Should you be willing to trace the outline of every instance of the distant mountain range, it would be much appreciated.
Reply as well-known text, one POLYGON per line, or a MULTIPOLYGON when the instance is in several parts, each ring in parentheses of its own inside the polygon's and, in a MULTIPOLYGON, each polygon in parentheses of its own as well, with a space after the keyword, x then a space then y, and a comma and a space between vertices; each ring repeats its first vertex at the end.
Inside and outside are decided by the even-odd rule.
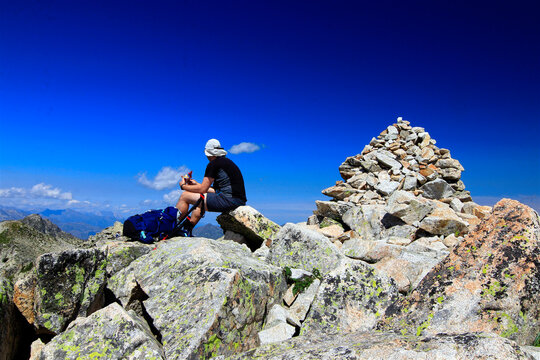
POLYGON ((197 226, 193 229, 193 235, 199 237, 203 237, 211 239, 217 239, 223 236, 223 230, 218 226, 211 224, 207 224, 203 225, 197 226))
MULTIPOLYGON (((54 223, 64 231, 84 240, 88 239, 89 236, 93 235, 114 224, 115 221, 122 221, 126 220, 115 216, 112 212, 90 213, 85 213, 69 209, 55 210, 48 209, 42 210, 29 211, 13 208, 0 206, 0 221, 13 220, 19 220, 31 214, 38 214, 54 223)), ((195 236, 216 239, 224 235, 222 229, 218 226, 210 224, 196 226, 193 232, 195 236)))
POLYGON ((116 216, 112 212, 92 213, 85 213, 69 209, 55 210, 46 209, 42 211, 28 211, 14 208, 0 207, 0 221, 13 220, 19 220, 30 214, 38 214, 59 226, 62 230, 71 234, 81 239, 86 239, 91 235, 93 235, 107 227, 112 225, 116 221, 124 221, 116 216))

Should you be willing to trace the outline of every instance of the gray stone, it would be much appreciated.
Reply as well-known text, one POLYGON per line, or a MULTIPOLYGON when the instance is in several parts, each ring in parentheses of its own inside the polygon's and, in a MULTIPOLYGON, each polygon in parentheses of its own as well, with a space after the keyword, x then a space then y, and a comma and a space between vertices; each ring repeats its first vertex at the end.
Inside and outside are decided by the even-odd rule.
POLYGON ((461 212, 463 213, 471 215, 474 215, 474 211, 476 207, 480 206, 479 205, 471 201, 472 202, 468 202, 464 203, 461 212))
POLYGON ((382 171, 377 174, 377 178, 379 182, 386 181, 390 181, 391 179, 390 175, 387 170, 383 171, 382 171))
POLYGON ((386 229, 384 232, 384 236, 389 237, 398 237, 410 239, 411 241, 414 239, 416 231, 418 230, 415 226, 409 225, 395 225, 386 229))
POLYGON ((408 251, 416 253, 425 254, 434 258, 441 260, 450 253, 449 252, 447 247, 444 244, 438 237, 423 237, 425 238, 420 238, 415 241, 406 247, 408 251))
POLYGON ((291 285, 287 290, 283 298, 284 303, 288 306, 291 306, 294 302, 296 300, 297 294, 296 295, 293 291, 294 285, 291 285))
POLYGON ((450 203, 450 207, 455 211, 459 213, 460 213, 462 209, 464 204, 458 199, 454 198, 455 199, 452 199, 450 203))
POLYGON ((241 206, 232 211, 219 215, 216 219, 224 231, 229 230, 242 235, 248 240, 250 249, 255 250, 260 247, 262 243, 268 239, 271 239, 279 231, 280 226, 263 216, 260 212, 249 206, 241 206))
MULTIPOLYGON (((239 244, 245 245, 249 247, 249 245, 250 241, 243 235, 230 230, 225 230, 222 239, 235 242, 239 244)), ((257 251, 265 245, 264 243, 263 243, 260 248, 255 251, 257 251)))
POLYGON ((385 153, 379 151, 377 152, 376 153, 376 158, 380 165, 384 168, 395 168, 399 169, 403 168, 401 163, 385 153))
POLYGON ((378 205, 360 205, 352 208, 345 213, 342 219, 345 224, 356 233, 355 234, 359 237, 366 240, 371 240, 380 239, 384 227, 381 221, 385 213, 384 206, 378 205))
POLYGON ((380 273, 393 279, 398 287, 399 292, 406 294, 417 287, 420 282, 442 259, 436 257, 434 253, 419 252, 410 248, 406 247, 398 253, 386 256, 373 265, 380 273))
MULTIPOLYGON (((451 359, 456 360, 484 359, 503 360, 520 360, 531 359, 513 342, 490 333, 465 333, 450 335, 443 334, 426 337, 403 336, 393 332, 354 332, 349 334, 331 335, 318 335, 315 340, 311 334, 296 337, 280 344, 272 344, 260 347, 253 351, 244 353, 233 357, 227 360, 258 359, 285 360, 296 359, 317 360, 321 359, 328 360, 332 359, 363 360, 367 359, 374 360, 400 359, 407 360, 451 359)), ((222 356, 214 360, 226 360, 222 356)))
POLYGON ((403 185, 403 190, 407 191, 411 191, 415 189, 416 189, 417 184, 417 180, 415 176, 406 176, 405 179, 405 181, 403 185))
POLYGON ((394 125, 393 127, 392 125, 387 127, 387 131, 388 135, 397 135, 399 134, 398 130, 394 125))
POLYGON ((280 323, 286 323, 287 321, 288 314, 288 310, 284 308, 280 305, 278 304, 274 304, 270 310, 266 318, 265 322, 264 329, 267 329, 272 327, 280 323))
POLYGON ((295 327, 290 325, 286 323, 279 323, 272 327, 259 332, 258 335, 260 345, 270 344, 278 342, 282 342, 291 338, 292 338, 296 330, 295 327))
POLYGON ((454 197, 458 199, 462 202, 464 203, 473 201, 469 191, 458 191, 453 194, 453 198, 454 197))
POLYGON ((388 204, 385 209, 390 214, 399 218, 406 223, 410 225, 425 218, 425 216, 431 212, 435 207, 431 202, 417 198, 411 192, 401 191, 397 191, 392 194, 388 201, 388 204))
POLYGON ((317 293, 320 283, 320 279, 315 279, 311 285, 306 289, 302 292, 298 294, 296 299, 292 305, 289 310, 289 315, 288 319, 296 326, 301 326, 301 324, 304 320, 306 316, 317 293))
POLYGON ((446 236, 443 241, 444 245, 448 247, 448 248, 452 248, 461 242, 464 239, 461 237, 457 237, 453 234, 449 234, 451 235, 446 236))
POLYGON ((414 132, 410 133, 405 139, 406 142, 411 142, 415 143, 417 141, 418 137, 418 135, 414 132))
POLYGON ((451 168, 447 168, 445 169, 441 169, 440 173, 442 178, 449 181, 456 181, 460 180, 461 176, 461 171, 457 169, 451 168))
POLYGON ((347 180, 347 183, 351 185, 354 188, 358 189, 362 189, 365 185, 367 181, 368 174, 364 173, 360 173, 347 180))
POLYGON ((450 183, 451 187, 456 191, 461 191, 465 190, 465 183, 464 185, 463 181, 459 180, 459 181, 452 183, 450 183))
MULTIPOLYGON (((106 268, 107 264, 105 250, 93 248, 91 249, 76 249, 63 251, 59 253, 50 253, 42 255, 36 260, 35 281, 35 288, 27 290, 34 293, 33 312, 26 309, 19 309, 26 316, 31 313, 29 322, 33 323, 39 334, 57 334, 63 331, 76 316, 87 316, 104 305, 104 288, 106 280, 106 268)), ((18 296, 25 296, 21 292, 18 296)))
POLYGON ((378 276, 373 268, 369 265, 359 261, 349 261, 333 271, 324 277, 308 315, 302 326, 300 334, 325 333, 338 333, 342 334, 360 330, 371 330, 376 324, 379 318, 390 304, 397 299, 398 295, 397 287, 393 281, 385 277, 378 276))
POLYGON ((386 257, 396 257, 403 251, 403 247, 398 245, 390 244, 385 241, 377 241, 365 240, 357 238, 352 238, 345 241, 341 248, 341 252, 348 257, 364 261, 371 263, 379 261, 386 257))
POLYGON ((150 252, 155 246, 153 245, 148 245, 137 242, 112 241, 105 244, 101 249, 107 254, 106 267, 107 276, 111 276, 129 265, 134 260, 150 252))
POLYGON ((286 266, 311 271, 316 268, 323 274, 327 273, 337 267, 345 258, 327 237, 317 232, 294 224, 287 223, 276 236, 272 245, 268 258, 268 262, 281 268, 286 266))
POLYGON ((123 224, 117 220, 113 225, 108 227, 104 229, 100 232, 94 235, 88 237, 88 242, 93 244, 100 245, 113 241, 129 241, 129 238, 122 235, 123 231, 123 224))
POLYGON ((380 323, 379 329, 384 330, 392 329, 411 335, 461 334, 471 331, 491 332, 515 341, 519 345, 531 344, 538 337, 540 307, 538 301, 540 294, 540 268, 536 265, 540 256, 540 218, 534 210, 513 200, 504 199, 495 205, 491 214, 485 219, 436 266, 426 275, 414 291, 406 297, 395 302, 380 323))
POLYGON ((442 169, 448 168, 452 168, 457 169, 461 171, 465 170, 458 160, 449 158, 447 159, 440 159, 436 162, 436 166, 442 169))
POLYGON ((454 191, 447 182, 442 179, 438 178, 423 185, 419 189, 423 191, 423 196, 429 199, 433 199, 437 200, 439 199, 451 197, 454 193, 454 191))
POLYGON ((387 196, 392 194, 399 186, 399 182, 395 181, 391 181, 385 180, 376 185, 375 188, 377 191, 383 195, 387 196))
MULTIPOLYGON (((342 184, 340 184, 323 190, 322 193, 327 196, 331 197, 337 200, 343 200, 353 195, 358 193, 360 191, 357 189, 351 187, 353 186, 342 184)), ((356 185, 360 186, 359 184, 356 185)))
POLYGON ((340 174, 344 180, 346 180, 354 176, 358 171, 359 170, 352 167, 352 166, 345 162, 339 166, 339 170, 340 174))
POLYGON ((404 246, 405 246, 411 243, 413 239, 406 237, 391 236, 385 241, 389 244, 404 246))
POLYGON ((157 248, 147 255, 132 262, 128 267, 114 275, 109 281, 108 287, 125 308, 141 308, 161 335, 164 351, 167 358, 207 358, 221 354, 229 355, 250 349, 258 345, 258 333, 262 327, 267 308, 280 302, 286 290, 286 284, 282 269, 260 261, 246 247, 230 241, 221 241, 202 238, 176 238, 159 243, 157 248))
POLYGON ((521 346, 520 348, 527 354, 531 356, 534 360, 540 360, 540 347, 536 346, 521 346))
POLYGON ((417 183, 420 185, 422 185, 426 183, 427 181, 426 177, 425 177, 419 173, 416 174, 417 183))
POLYGON ((434 235, 441 235, 446 236, 452 234, 460 235, 468 232, 468 223, 463 220, 447 205, 436 201, 437 208, 433 211, 421 221, 419 227, 424 230, 434 235))
POLYGON ((294 280, 298 280, 304 278, 302 277, 306 277, 313 276, 312 272, 301 269, 291 268, 291 274, 290 278, 294 280))
POLYGON ((344 202, 322 201, 316 201, 317 211, 316 209, 317 215, 330 218, 336 220, 340 220, 345 213, 351 206, 350 204, 344 202))
POLYGON ((82 317, 75 320, 66 331, 52 339, 48 344, 44 346, 36 357, 41 360, 70 359, 93 358, 122 359, 165 359, 165 355, 162 350, 160 344, 154 337, 143 320, 132 312, 128 313, 118 303, 114 303, 98 311, 86 318, 82 317))

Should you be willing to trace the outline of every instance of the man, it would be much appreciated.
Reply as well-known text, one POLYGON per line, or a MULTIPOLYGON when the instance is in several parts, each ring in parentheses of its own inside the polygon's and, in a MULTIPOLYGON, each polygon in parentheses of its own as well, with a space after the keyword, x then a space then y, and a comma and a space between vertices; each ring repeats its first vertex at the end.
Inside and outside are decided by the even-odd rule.
MULTIPOLYGON (((226 157, 227 151, 222 148, 220 142, 215 139, 210 139, 206 144, 204 152, 208 159, 209 163, 206 168, 203 181, 199 183, 192 179, 186 180, 184 177, 180 182, 180 188, 184 191, 176 205, 182 216, 187 213, 190 204, 195 204, 203 193, 205 210, 215 212, 224 212, 232 210, 239 206, 245 205, 247 201, 242 173, 235 163, 226 157)), ((201 218, 201 209, 197 208, 193 213, 188 227, 193 228, 201 218)))

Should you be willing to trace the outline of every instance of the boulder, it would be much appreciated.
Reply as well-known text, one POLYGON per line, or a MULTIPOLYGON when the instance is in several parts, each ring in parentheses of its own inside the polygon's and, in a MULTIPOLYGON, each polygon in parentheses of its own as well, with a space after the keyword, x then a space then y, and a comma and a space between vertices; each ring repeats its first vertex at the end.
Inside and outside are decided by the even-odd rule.
POLYGON ((396 256, 389 256, 385 257, 372 266, 381 274, 394 280, 400 293, 406 294, 417 287, 420 282, 428 272, 442 260, 424 253, 419 253, 405 249, 396 256))
POLYGON ((396 190, 397 190, 400 184, 399 182, 390 180, 383 180, 376 185, 375 188, 379 193, 385 196, 389 196, 390 195, 396 190))
POLYGON ((241 206, 227 213, 222 214, 217 217, 217 221, 224 231, 229 230, 242 235, 250 242, 249 245, 250 249, 255 250, 260 247, 262 243, 268 239, 271 239, 280 229, 279 225, 264 217, 260 212, 249 206, 241 206))
POLYGON ((344 242, 340 250, 345 255, 350 258, 356 259, 372 263, 379 261, 386 257, 397 257, 403 249, 403 247, 398 245, 388 243, 385 241, 379 241, 365 240, 361 238, 352 238, 344 242))
POLYGON ((304 320, 309 310, 316 295, 320 285, 320 279, 315 279, 311 285, 306 289, 302 292, 297 295, 296 299, 288 311, 290 322, 297 326, 301 326, 301 324, 304 320))
POLYGON ((344 199, 349 197, 354 194, 360 192, 356 189, 353 188, 342 184, 340 185, 333 186, 331 187, 323 190, 322 193, 323 194, 338 200, 344 200, 344 199))
POLYGON ((452 234, 459 236, 468 232, 469 224, 460 217, 446 204, 439 202, 435 202, 436 208, 420 222, 419 227, 431 234, 436 235, 441 235, 446 236, 452 234))
POLYGON ((439 200, 437 199, 447 198, 453 195, 455 191, 452 188, 446 181, 440 178, 434 180, 426 183, 419 188, 423 191, 423 195, 425 198, 439 200))
POLYGON ((415 197, 412 193, 404 191, 395 191, 389 199, 385 210, 392 215, 399 218, 409 225, 422 220, 436 207, 432 202, 415 197))
POLYGON ((285 341, 286 340, 292 338, 296 330, 294 326, 290 325, 285 322, 281 322, 277 324, 258 333, 259 342, 261 346, 262 345, 285 341))
POLYGON ((18 328, 15 313, 15 306, 12 300, 13 296, 13 285, 9 279, 0 276, 0 321, 2 325, 0 328, 0 359, 13 359, 17 350, 17 344, 16 340, 18 328))
POLYGON ((362 239, 369 240, 375 240, 381 238, 384 227, 382 220, 386 213, 383 205, 361 205, 350 208, 344 215, 342 219, 345 224, 354 231, 356 235, 362 239))
POLYGON ((111 277, 108 287, 125 308, 138 309, 147 319, 161 339, 166 358, 206 358, 222 354, 229 355, 258 346, 258 334, 262 327, 267 309, 280 302, 286 290, 286 283, 282 269, 263 262, 254 256, 247 247, 230 241, 195 238, 175 238, 160 243, 156 250, 132 262, 128 267, 111 277))
POLYGON ((316 268, 323 274, 328 273, 339 265, 345 258, 327 237, 317 232, 298 225, 287 223, 275 237, 271 247, 267 260, 270 263, 281 268, 286 266, 311 271, 316 268))
POLYGON ((376 158, 379 163, 383 168, 387 168, 400 169, 402 168, 402 164, 398 161, 393 158, 391 154, 378 151, 377 153, 376 151, 376 158))
POLYGON ((63 232, 53 223, 34 214, 18 221, 6 221, 0 222, 0 257, 2 261, 0 264, 0 275, 15 280, 20 272, 29 271, 26 269, 32 267, 35 259, 40 255, 50 252, 57 252, 68 249, 87 246, 84 242, 70 234, 63 232))
POLYGON ((72 320, 79 316, 87 316, 104 305, 104 288, 106 280, 106 255, 104 251, 94 248, 90 249, 76 249, 63 251, 59 253, 50 253, 40 256, 36 261, 37 265, 33 274, 35 287, 18 287, 18 294, 15 300, 16 304, 21 305, 20 311, 27 319, 29 323, 33 323, 38 333, 47 334, 57 334, 63 331, 72 320), (21 300, 29 293, 34 295, 33 312, 27 307, 29 303, 21 300))
POLYGON ((280 323, 286 323, 287 321, 288 314, 288 310, 278 304, 274 304, 271 308, 266 318, 264 326, 264 330, 272 327, 280 323))
POLYGON ((107 275, 111 276, 129 265, 134 260, 150 252, 156 245, 148 245, 138 242, 111 241, 105 244, 101 249, 107 254, 106 267, 107 275))
POLYGON ((434 335, 441 332, 450 333, 461 333, 471 331, 488 331, 513 340, 522 345, 532 345, 540 330, 540 304, 537 300, 540 296, 540 220, 538 214, 530 208, 514 200, 503 199, 493 207, 493 213, 482 221, 480 225, 460 242, 446 258, 429 272, 410 296, 397 302, 387 309, 384 320, 379 325, 380 329, 393 329, 414 335, 434 335))
POLYGON ((117 220, 113 225, 104 229, 100 232, 96 234, 88 237, 88 242, 96 245, 105 243, 113 241, 129 241, 129 238, 123 236, 123 224, 117 220))
POLYGON ((388 306, 398 298, 398 292, 395 283, 389 278, 378 276, 373 268, 369 265, 360 261, 354 261, 350 260, 334 270, 324 277, 308 315, 301 328, 301 335, 316 333, 346 333, 361 330, 367 331, 373 328, 388 306))
MULTIPOLYGON (((416 337, 404 336, 394 333, 363 332, 359 331, 338 336, 321 334, 315 338, 309 334, 291 339, 282 343, 265 345, 251 351, 227 358, 227 360, 269 359, 276 360, 301 359, 316 360, 320 359, 375 360, 400 359, 406 360, 427 359, 444 359, 465 360, 474 359, 519 360, 532 359, 512 341, 487 333, 466 333, 454 335, 441 335, 425 337, 416 337)), ((225 357, 219 357, 214 360, 225 360, 225 357)))
POLYGON ((345 212, 352 206, 347 203, 343 202, 325 201, 316 201, 316 208, 317 206, 316 214, 323 217, 327 217, 336 220, 340 220, 345 212))
POLYGON ((83 358, 132 359, 166 359, 160 345, 144 321, 132 312, 127 312, 119 305, 114 303, 100 310, 87 317, 80 317, 73 321, 65 332, 55 337, 41 349, 35 358, 41 360, 70 359, 74 360, 83 358))

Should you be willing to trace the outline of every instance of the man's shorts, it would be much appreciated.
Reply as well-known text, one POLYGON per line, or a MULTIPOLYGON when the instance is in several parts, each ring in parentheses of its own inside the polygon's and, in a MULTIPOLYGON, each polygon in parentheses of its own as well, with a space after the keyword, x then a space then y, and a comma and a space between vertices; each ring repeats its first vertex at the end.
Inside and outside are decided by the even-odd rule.
POLYGON ((231 198, 226 196, 221 193, 207 193, 206 198, 206 203, 208 211, 217 212, 224 212, 232 210, 240 206, 245 205, 245 202, 239 199, 235 198, 231 198))

